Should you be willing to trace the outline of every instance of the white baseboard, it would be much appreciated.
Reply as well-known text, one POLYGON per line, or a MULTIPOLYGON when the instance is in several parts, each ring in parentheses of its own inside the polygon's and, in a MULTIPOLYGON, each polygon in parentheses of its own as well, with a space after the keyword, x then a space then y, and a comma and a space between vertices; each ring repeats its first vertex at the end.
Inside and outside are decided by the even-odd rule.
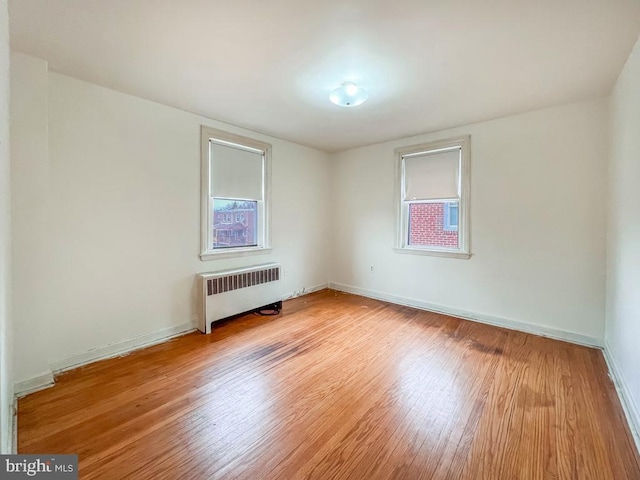
POLYGON ((325 289, 330 288, 328 283, 323 284, 317 285, 309 288, 303 287, 301 290, 292 292, 283 296, 282 299, 283 301, 298 297, 316 292, 325 289))
POLYGON ((17 448, 18 442, 18 428, 17 424, 18 402, 18 397, 14 395, 12 414, 12 429, 10 433, 11 437, 11 447, 10 454, 17 454, 18 452, 17 448))
POLYGON ((192 322, 165 329, 152 333, 140 336, 124 341, 98 348, 57 361, 50 363, 51 370, 25 380, 19 381, 14 384, 14 398, 20 398, 40 390, 51 387, 55 384, 54 375, 72 369, 97 361, 127 354, 133 351, 169 340, 174 337, 188 333, 195 330, 192 322))
MULTIPOLYGON (((127 354, 133 351, 163 342, 196 330, 192 323, 187 323, 130 339, 125 341, 98 348, 57 361, 50 363, 51 370, 29 379, 17 382, 14 386, 14 396, 19 398, 54 385, 54 375, 94 362, 127 354)), ((328 283, 318 285, 293 292, 284 296, 283 300, 294 298, 328 288, 328 283)))
POLYGON ((611 353, 611 348, 605 340, 605 346, 603 350, 605 360, 607 364, 611 378, 613 382, 617 392, 637 449, 640 453, 640 410, 631 395, 623 375, 611 353))
POLYGON ((47 372, 44 372, 29 379, 17 382, 14 385, 14 394, 15 398, 20 398, 40 390, 54 386, 54 377, 52 371, 47 372))
POLYGON ((52 370, 55 374, 59 373, 101 360, 128 354, 133 351, 163 342, 175 337, 183 335, 196 330, 193 323, 187 323, 179 325, 136 337, 131 339, 101 347, 54 362, 50 364, 52 370))
POLYGON ((603 348, 603 341, 598 338, 552 328, 500 317, 472 312, 430 303, 418 300, 338 283, 330 282, 328 288, 401 305, 443 314, 473 321, 546 337, 586 346, 603 348))

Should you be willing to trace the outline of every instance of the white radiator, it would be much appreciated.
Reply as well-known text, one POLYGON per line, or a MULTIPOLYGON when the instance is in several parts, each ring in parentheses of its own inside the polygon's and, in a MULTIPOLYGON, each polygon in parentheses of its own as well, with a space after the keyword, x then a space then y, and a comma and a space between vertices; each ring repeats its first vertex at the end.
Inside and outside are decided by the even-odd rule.
POLYGON ((211 333, 211 326, 212 322, 275 303, 281 300, 280 291, 280 265, 275 262, 243 268, 207 273, 198 274, 197 279, 199 294, 197 328, 203 333, 211 333))

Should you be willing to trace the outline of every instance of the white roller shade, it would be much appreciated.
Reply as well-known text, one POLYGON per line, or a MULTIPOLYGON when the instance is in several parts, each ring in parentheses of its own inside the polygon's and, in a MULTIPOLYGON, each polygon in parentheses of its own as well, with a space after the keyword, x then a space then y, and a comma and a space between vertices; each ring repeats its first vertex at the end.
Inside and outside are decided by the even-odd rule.
POLYGON ((404 200, 428 200, 457 198, 459 194, 460 149, 439 152, 411 155, 403 157, 404 167, 404 200))
POLYGON ((263 168, 263 156, 262 152, 251 151, 231 146, 210 142, 210 177, 211 195, 215 197, 254 200, 262 200, 263 168))

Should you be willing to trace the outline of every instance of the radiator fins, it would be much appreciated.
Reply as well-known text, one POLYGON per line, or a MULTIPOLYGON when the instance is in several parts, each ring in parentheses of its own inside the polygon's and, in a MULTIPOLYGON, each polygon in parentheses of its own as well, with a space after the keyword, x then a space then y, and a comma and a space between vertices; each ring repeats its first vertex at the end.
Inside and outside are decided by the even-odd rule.
POLYGON ((279 280, 280 272, 280 267, 275 267, 257 271, 233 274, 217 278, 207 279, 207 296, 215 295, 231 291, 253 286, 271 282, 279 280))

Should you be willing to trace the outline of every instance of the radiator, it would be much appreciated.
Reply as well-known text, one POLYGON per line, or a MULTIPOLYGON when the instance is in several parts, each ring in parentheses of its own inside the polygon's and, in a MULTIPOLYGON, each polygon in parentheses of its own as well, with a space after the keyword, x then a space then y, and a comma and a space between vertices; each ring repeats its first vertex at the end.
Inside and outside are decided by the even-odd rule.
POLYGON ((219 320, 281 301, 280 286, 280 265, 276 263, 269 263, 244 268, 207 273, 198 274, 197 279, 199 294, 197 328, 203 333, 211 333, 211 323, 219 320))

